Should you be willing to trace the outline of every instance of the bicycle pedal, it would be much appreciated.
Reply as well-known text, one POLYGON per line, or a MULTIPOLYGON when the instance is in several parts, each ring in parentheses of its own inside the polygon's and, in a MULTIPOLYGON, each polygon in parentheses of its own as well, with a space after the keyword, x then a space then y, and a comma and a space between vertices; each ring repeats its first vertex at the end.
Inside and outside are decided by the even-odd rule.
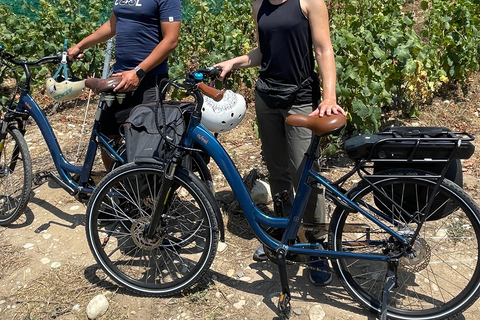
POLYGON ((35 187, 38 187, 51 180, 51 172, 47 171, 42 171, 44 172, 36 172, 34 175, 33 179, 33 183, 35 187))

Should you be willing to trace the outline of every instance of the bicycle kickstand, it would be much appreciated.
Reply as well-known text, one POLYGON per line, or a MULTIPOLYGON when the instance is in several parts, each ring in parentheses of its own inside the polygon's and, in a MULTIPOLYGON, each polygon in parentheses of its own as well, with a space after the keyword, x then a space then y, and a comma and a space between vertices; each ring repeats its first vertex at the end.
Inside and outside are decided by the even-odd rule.
POLYGON ((289 319, 290 316, 291 306, 290 302, 291 298, 286 267, 286 251, 284 248, 280 248, 277 252, 276 256, 279 273, 281 282, 282 292, 279 300, 278 305, 279 314, 282 319, 289 319))
POLYGON ((380 320, 387 320, 387 304, 388 294, 393 288, 398 286, 397 282, 397 278, 396 273, 397 275, 398 259, 394 259, 388 262, 388 268, 386 276, 385 287, 383 291, 382 298, 381 311, 380 316, 380 320))

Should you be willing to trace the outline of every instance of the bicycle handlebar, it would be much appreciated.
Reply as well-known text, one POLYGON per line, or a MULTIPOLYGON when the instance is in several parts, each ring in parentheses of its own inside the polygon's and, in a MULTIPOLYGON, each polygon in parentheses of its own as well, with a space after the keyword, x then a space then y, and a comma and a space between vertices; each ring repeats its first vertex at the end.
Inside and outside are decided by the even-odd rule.
POLYGON ((15 60, 15 57, 11 54, 5 51, 1 45, 0 46, 0 58, 1 58, 15 65, 24 66, 29 66, 41 64, 52 63, 60 63, 62 58, 62 56, 60 52, 55 55, 43 57, 37 60, 32 61, 22 60, 15 60))
POLYGON ((195 70, 186 73, 184 81, 182 87, 188 90, 192 90, 193 91, 198 90, 209 97, 215 100, 215 101, 219 101, 223 98, 224 92, 223 90, 220 90, 210 86, 206 85, 203 81, 207 79, 213 80, 219 76, 222 70, 222 67, 209 67, 205 68, 199 68, 195 70))

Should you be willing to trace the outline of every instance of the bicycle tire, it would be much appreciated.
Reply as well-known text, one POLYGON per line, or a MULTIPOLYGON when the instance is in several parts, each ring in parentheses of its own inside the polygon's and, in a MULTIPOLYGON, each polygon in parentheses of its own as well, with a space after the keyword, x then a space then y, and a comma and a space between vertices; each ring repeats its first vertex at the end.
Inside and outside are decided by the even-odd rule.
MULTIPOLYGON (((210 192, 214 195, 215 191, 212 176, 207 164, 203 157, 197 152, 191 152, 191 164, 188 165, 190 166, 182 165, 194 173, 199 177, 202 182, 204 182, 210 192)), ((189 158, 187 155, 186 159, 188 160, 189 158)))
MULTIPOLYGON (((187 159, 187 163, 184 162, 182 165, 186 168, 193 172, 204 182, 211 193, 215 194, 213 179, 210 171, 206 162, 201 155, 197 152, 193 152, 186 155, 184 159, 187 159)), ((126 149, 125 144, 122 144, 117 151, 120 156, 125 159, 125 155, 126 149)), ((115 161, 112 164, 110 172, 122 165, 119 163, 121 162, 115 161)))
POLYGON ((150 164, 138 165, 131 163, 119 167, 106 176, 95 189, 87 207, 86 218, 87 241, 97 262, 107 275, 118 284, 137 294, 164 297, 180 292, 196 284, 204 275, 210 267, 216 254, 219 233, 216 217, 211 202, 213 198, 202 182, 191 172, 178 166, 174 178, 174 194, 168 205, 168 211, 163 217, 155 240, 146 239, 144 230, 150 219, 159 189, 163 172, 161 166, 150 164))
MULTIPOLYGON (((445 199, 437 210, 442 210, 442 206, 457 207, 450 214, 437 220, 426 220, 421 228, 415 247, 415 255, 400 258, 397 275, 398 287, 394 287, 388 296, 387 307, 388 319, 421 319, 425 320, 442 319, 452 319, 472 305, 480 296, 480 210, 476 202, 457 185, 449 180, 443 180, 435 199, 445 199)), ((337 207, 333 214, 329 234, 329 245, 331 250, 354 252, 366 254, 383 254, 387 243, 392 244, 390 235, 362 215, 337 207)), ((378 315, 381 309, 381 295, 384 285, 387 263, 355 259, 338 259, 333 261, 333 267, 338 278, 348 293, 364 307, 378 315)), ((424 172, 413 171, 408 169, 385 171, 384 174, 398 176, 379 178, 373 182, 375 186, 385 191, 395 191, 395 201, 403 207, 409 207, 414 203, 422 204, 423 208, 417 207, 419 211, 424 210, 426 201, 431 195, 435 182, 423 176, 424 172), (403 191, 415 190, 416 196, 407 198, 402 197, 403 191)), ((395 223, 382 221, 389 227, 407 236, 412 234, 417 224, 384 201, 379 201, 378 193, 363 180, 348 192, 349 198, 362 207, 378 208, 381 202, 380 207, 394 218, 395 223)), ((378 218, 378 211, 366 210, 378 218)))
POLYGON ((1 171, 0 176, 0 226, 6 226, 12 224, 23 214, 28 203, 31 195, 33 177, 32 170, 32 163, 28 147, 24 138, 20 131, 12 125, 9 125, 7 129, 4 147, 0 157, 0 167, 1 171))

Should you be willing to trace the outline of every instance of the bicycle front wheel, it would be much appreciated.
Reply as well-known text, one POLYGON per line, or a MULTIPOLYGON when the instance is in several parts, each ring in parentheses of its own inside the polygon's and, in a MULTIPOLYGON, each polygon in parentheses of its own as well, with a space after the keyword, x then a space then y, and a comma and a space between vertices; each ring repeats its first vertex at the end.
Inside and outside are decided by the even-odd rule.
POLYGON ((28 203, 31 194, 32 180, 32 164, 27 145, 23 136, 19 130, 13 126, 8 126, 5 141, 0 156, 0 225, 5 226, 11 224, 17 220, 24 211, 28 203))
MULTIPOLYGON (((387 304, 388 319, 449 319, 462 312, 474 303, 480 294, 479 240, 480 236, 480 209, 473 199, 466 194, 460 187, 449 180, 444 180, 436 194, 430 217, 424 222, 416 239, 413 252, 400 258, 397 275, 397 285, 389 293, 387 304)), ((374 187, 364 181, 347 193, 353 201, 394 230, 408 239, 413 239, 415 231, 419 228, 419 224, 406 213, 415 214, 425 211, 427 202, 433 195, 434 181, 407 170, 399 170, 386 173, 397 176, 380 178, 373 182, 374 187), (379 194, 381 190, 407 212, 402 212, 379 194)), ((337 208, 333 214, 330 232, 330 248, 338 251, 380 255, 401 253, 402 249, 388 233, 361 214, 337 208)), ((335 260, 332 265, 340 281, 348 292, 365 307, 376 314, 380 312, 382 296, 387 269, 387 263, 348 258, 335 260)))
POLYGON ((162 181, 163 168, 152 164, 136 165, 132 163, 120 167, 109 173, 96 188, 88 204, 86 216, 87 241, 96 260, 101 267, 114 281, 132 291, 141 294, 160 296, 169 296, 192 286, 200 279, 210 267, 216 253, 218 242, 218 227, 212 203, 213 198, 202 182, 191 172, 182 168, 177 168, 174 178, 173 193, 167 205, 167 210, 162 216, 154 238, 150 239, 146 237, 146 231, 151 221, 162 181))

